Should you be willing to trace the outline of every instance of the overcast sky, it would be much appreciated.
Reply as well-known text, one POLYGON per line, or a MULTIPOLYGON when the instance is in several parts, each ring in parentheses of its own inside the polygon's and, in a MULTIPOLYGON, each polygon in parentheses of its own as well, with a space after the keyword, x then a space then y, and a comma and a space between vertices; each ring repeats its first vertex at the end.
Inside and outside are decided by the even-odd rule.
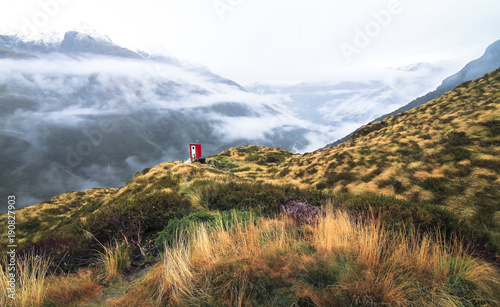
POLYGON ((324 82, 340 80, 386 67, 397 67, 420 62, 445 63, 449 69, 457 70, 471 60, 481 56, 487 46, 500 38, 500 1, 496 0, 398 0, 354 0, 350 1, 322 0, 147 0, 140 1, 120 0, 54 0, 22 1, 0 0, 0 32, 31 32, 67 31, 86 23, 99 32, 107 35, 116 43, 134 50, 139 49, 151 52, 168 52, 178 58, 206 66, 214 72, 243 84, 258 82, 324 82))

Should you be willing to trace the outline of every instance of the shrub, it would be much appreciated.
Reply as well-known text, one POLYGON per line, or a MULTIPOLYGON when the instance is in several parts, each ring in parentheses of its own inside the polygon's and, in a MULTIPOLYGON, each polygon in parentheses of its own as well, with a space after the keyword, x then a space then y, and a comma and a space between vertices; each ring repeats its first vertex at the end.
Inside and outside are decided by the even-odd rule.
POLYGON ((283 162, 288 158, 293 155, 292 153, 284 151, 280 151, 282 152, 275 152, 266 154, 264 157, 259 157, 258 161, 256 162, 258 165, 279 164, 283 162))
POLYGON ((375 131, 376 131, 380 130, 388 125, 389 124, 385 121, 378 121, 380 122, 371 123, 364 126, 359 129, 353 133, 351 139, 358 138, 362 136, 365 136, 375 131))
POLYGON ((288 167, 280 171, 279 176, 284 177, 288 175, 291 171, 288 167))
POLYGON ((470 159, 472 155, 471 151, 463 147, 453 146, 446 146, 439 154, 439 156, 438 161, 441 163, 445 163, 450 161, 461 162, 459 161, 470 159), (451 156, 451 159, 447 158, 451 156))
POLYGON ((490 252, 499 252, 500 246, 494 245, 492 234, 484 229, 473 227, 464 222, 459 220, 457 216, 449 211, 435 204, 412 202, 391 196, 370 194, 353 195, 349 193, 340 193, 331 198, 331 203, 346 210, 354 215, 363 219, 373 214, 380 217, 382 221, 392 228, 399 229, 405 225, 412 225, 424 232, 433 233, 438 231, 450 238, 457 234, 463 237, 466 243, 481 246, 490 252))
MULTIPOLYGON (((31 244, 25 248, 22 254, 27 253, 34 253, 38 255, 44 255, 52 260, 52 264, 57 265, 57 269, 61 269, 66 272, 71 271, 78 267, 86 264, 89 260, 91 256, 88 253, 88 242, 82 238, 67 234, 62 236, 43 238, 35 243, 31 244)), ((55 265, 49 268, 55 270, 55 265)))
POLYGON ((230 171, 234 173, 241 172, 251 171, 250 170, 252 169, 249 167, 242 167, 244 168, 231 169, 230 171))
POLYGON ((483 122, 479 124, 481 125, 488 128, 491 136, 495 137, 499 135, 500 135, 500 120, 490 120, 492 121, 483 122))
POLYGON ((449 132, 446 137, 441 140, 445 147, 439 154, 438 158, 438 162, 443 163, 453 161, 458 162, 463 160, 470 159, 472 155, 471 151, 463 146, 471 145, 473 142, 473 140, 463 132, 449 132))
POLYGON ((249 153, 253 153, 259 151, 259 147, 257 146, 249 146, 251 145, 244 147, 238 147, 235 149, 239 152, 237 153, 244 153, 242 154, 249 153))
POLYGON ((300 170, 294 173, 294 175, 295 178, 303 178, 304 174, 305 176, 305 172, 304 170, 300 170))
POLYGON ((146 192, 168 188, 175 190, 178 188, 181 180, 181 177, 178 175, 167 175, 160 178, 151 177, 149 180, 152 184, 153 183, 151 187, 146 190, 146 192))
POLYGON ((266 171, 271 174, 275 174, 279 172, 279 169, 275 167, 271 167, 273 168, 270 168, 266 171))
POLYGON ((382 169, 380 168, 378 168, 373 171, 361 177, 361 180, 364 182, 369 182, 382 173, 382 169))
MULTIPOLYGON (((86 224, 83 228, 91 233, 101 242, 107 242, 118 236, 134 237, 138 234, 144 239, 153 239, 158 231, 162 230, 169 220, 175 217, 182 217, 190 212, 191 208, 190 204, 183 196, 178 193, 168 192, 157 192, 149 195, 139 195, 135 198, 129 199, 119 199, 107 204, 99 210, 88 217, 86 224)), ((140 239, 135 237, 136 240, 140 239)))
POLYGON ((422 157, 423 153, 420 147, 417 143, 412 142, 411 144, 401 143, 402 147, 401 147, 395 151, 400 155, 400 158, 406 161, 411 160, 411 161, 420 160, 422 157))
POLYGON ((245 157, 245 161, 252 162, 258 161, 263 157, 259 155, 249 155, 245 157))
POLYGON ((225 160, 213 160, 213 162, 214 166, 218 169, 225 170, 229 170, 234 169, 239 167, 238 163, 236 162, 229 161, 225 160))
POLYGON ((158 248, 162 249, 165 245, 172 246, 172 245, 182 233, 192 225, 196 223, 205 222, 210 222, 215 221, 216 218, 214 214, 203 212, 196 212, 198 213, 193 213, 181 219, 175 218, 169 220, 168 224, 162 231, 158 232, 157 238, 155 240, 155 244, 158 248))
POLYGON ((500 162, 499 160, 495 160, 487 159, 489 160, 483 159, 473 159, 471 162, 472 166, 477 167, 479 167, 493 170, 500 174, 500 162))
POLYGON ((202 202, 207 204, 209 210, 215 210, 224 211, 234 209, 246 211, 253 211, 259 214, 270 216, 277 215, 280 211, 280 207, 292 198, 295 198, 314 205, 327 198, 319 191, 310 189, 300 189, 292 185, 278 186, 269 184, 245 182, 241 183, 229 182, 227 183, 219 183, 205 187, 212 193, 203 193, 203 198, 202 202))
POLYGON ((275 156, 270 155, 269 154, 266 158, 265 162, 268 163, 279 163, 281 162, 280 159, 275 156))

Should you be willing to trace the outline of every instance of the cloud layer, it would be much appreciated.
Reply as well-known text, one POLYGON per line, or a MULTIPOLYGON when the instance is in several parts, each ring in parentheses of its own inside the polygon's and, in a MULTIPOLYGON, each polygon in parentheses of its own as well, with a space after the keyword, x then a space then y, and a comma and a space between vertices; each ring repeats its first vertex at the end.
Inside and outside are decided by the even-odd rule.
POLYGON ((1 107, 0 140, 3 144, 1 155, 8 162, 2 165, 2 193, 17 193, 21 205, 29 205, 68 190, 80 190, 95 187, 116 187, 122 185, 136 172, 165 161, 182 160, 188 157, 187 144, 200 139, 207 155, 216 154, 230 146, 257 144, 304 151, 322 146, 332 139, 323 127, 300 119, 287 110, 282 95, 263 95, 250 92, 203 69, 146 60, 132 60, 90 55, 71 57, 59 54, 50 55, 26 60, 0 59, 0 101, 1 107), (305 134, 313 134, 317 143, 311 143, 305 134))

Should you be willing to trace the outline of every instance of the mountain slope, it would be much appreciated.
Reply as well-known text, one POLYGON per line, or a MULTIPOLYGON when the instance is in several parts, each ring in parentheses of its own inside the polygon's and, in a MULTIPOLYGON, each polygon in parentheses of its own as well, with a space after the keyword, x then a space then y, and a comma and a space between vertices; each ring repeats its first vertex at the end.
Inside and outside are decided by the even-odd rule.
MULTIPOLYGON (((406 105, 401 107, 394 111, 376 118, 371 122, 376 122, 412 109, 424 104, 444 94, 464 82, 473 80, 480 77, 489 72, 498 69, 500 66, 500 39, 489 46, 481 57, 467 64, 465 67, 455 74, 445 79, 437 89, 429 93, 412 101, 406 105)), ((326 146, 329 147, 348 141, 353 133, 352 133, 326 146)))
POLYGON ((481 57, 467 64, 465 67, 455 74, 445 79, 442 83, 436 90, 429 93, 424 96, 419 98, 400 108, 393 112, 389 113, 374 120, 375 121, 379 121, 388 117, 396 115, 426 103, 436 98, 453 89, 457 86, 464 82, 476 79, 491 71, 498 69, 500 66, 500 39, 489 46, 481 57))
MULTIPOLYGON (((403 113, 363 127, 354 133, 350 140, 342 144, 303 155, 292 156, 288 162, 264 171, 270 172, 267 180, 337 192, 348 191, 357 194, 368 192, 396 196, 415 201, 431 202, 449 209, 469 224, 494 230, 496 234, 496 244, 500 246, 500 210, 498 206, 500 183, 500 70, 496 70, 476 80, 464 83, 452 91, 424 105, 403 113)), ((248 164, 248 157, 240 158, 236 149, 225 156, 221 154, 216 159, 224 158, 229 163, 243 161, 248 164)), ((247 171, 235 173, 240 177, 253 178, 260 165, 246 165, 247 171)), ((250 159, 259 161, 266 157, 255 157, 250 159)))

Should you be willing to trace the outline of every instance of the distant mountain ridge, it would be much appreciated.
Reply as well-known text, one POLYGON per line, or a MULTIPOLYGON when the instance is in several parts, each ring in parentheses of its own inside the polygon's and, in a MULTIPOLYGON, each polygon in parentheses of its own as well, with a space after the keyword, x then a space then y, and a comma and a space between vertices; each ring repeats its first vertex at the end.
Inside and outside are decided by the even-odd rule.
MULTIPOLYGON (((165 55, 152 54, 142 51, 136 52, 126 48, 121 47, 113 43, 109 37, 88 32, 67 31, 61 40, 53 39, 48 42, 43 40, 27 41, 15 35, 0 35, 0 59, 5 58, 15 59, 43 57, 48 54, 53 53, 60 53, 71 57, 84 54, 89 54, 123 58, 138 60, 152 61, 180 66, 184 66, 188 63, 182 63, 174 57, 165 55)), ((201 72, 201 71, 213 81, 235 86, 246 91, 242 86, 233 81, 216 74, 204 67, 196 66, 191 67, 201 72)))
MULTIPOLYGON (((404 106, 394 111, 379 117, 372 121, 372 123, 380 121, 391 116, 394 116, 422 105, 452 90, 456 87, 464 82, 476 79, 495 69, 500 68, 500 39, 489 46, 481 57, 469 63, 457 73, 445 79, 439 87, 423 96, 416 99, 404 106)), ((336 141, 325 146, 325 148, 346 142, 355 132, 354 132, 336 141)))
POLYGON ((126 57, 136 59, 142 58, 140 55, 128 49, 117 46, 111 40, 100 37, 96 37, 89 33, 82 33, 75 31, 70 31, 65 33, 64 38, 59 42, 46 42, 42 40, 36 41, 26 41, 15 35, 0 35, 0 46, 4 49, 19 53, 24 53, 34 55, 39 54, 52 53, 56 52, 65 54, 80 53, 88 53, 126 57))
POLYGON ((105 40, 101 39, 96 39, 92 36, 79 33, 74 31, 70 31, 65 34, 64 38, 59 47, 59 52, 66 53, 83 53, 87 52, 91 53, 115 56, 136 59, 142 59, 142 57, 136 53, 130 50, 115 45, 110 41, 105 40))

